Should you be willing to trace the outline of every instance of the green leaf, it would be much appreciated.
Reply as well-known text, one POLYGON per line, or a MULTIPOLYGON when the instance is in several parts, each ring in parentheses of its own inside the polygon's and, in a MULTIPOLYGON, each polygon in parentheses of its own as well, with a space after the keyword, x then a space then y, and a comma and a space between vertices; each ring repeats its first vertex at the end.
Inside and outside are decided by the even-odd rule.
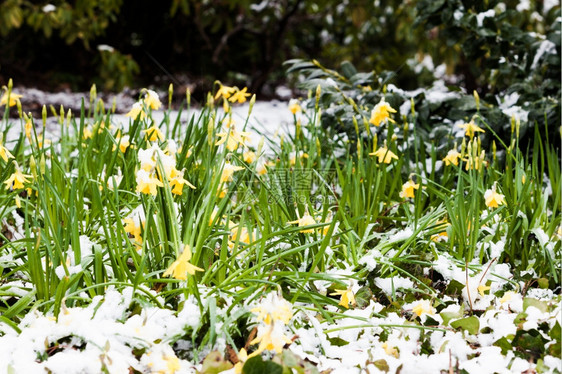
POLYGON ((331 337, 333 338, 328 337, 327 339, 332 345, 337 346, 344 346, 348 344, 349 344, 349 342, 341 338, 337 337, 331 337))
POLYGON ((508 352, 513 349, 513 347, 510 342, 505 338, 507 337, 502 337, 502 338, 496 341, 493 345, 501 348, 501 351, 502 355, 506 355, 507 353, 508 352))
POLYGON ((388 363, 384 359, 380 359, 373 362, 376 368, 382 371, 387 372, 390 370, 389 367, 388 363))
POLYGON ((203 362, 201 371, 199 372, 202 374, 217 374, 223 371, 231 369, 233 367, 232 363, 226 361, 221 353, 217 351, 213 351, 207 355, 203 362))
POLYGON ((249 359, 244 365, 242 371, 243 374, 262 374, 266 373, 273 374, 283 374, 283 368, 282 366, 271 361, 263 361, 262 357, 259 355, 249 359))
POLYGON ((460 328, 462 330, 474 335, 478 333, 480 324, 479 320, 476 316, 472 316, 470 317, 469 317, 457 320, 451 323, 451 327, 456 329, 460 328))
POLYGON ((364 308, 368 306, 373 296, 373 294, 370 288, 366 286, 364 286, 359 289, 355 295, 355 298, 357 305, 358 308, 364 308))
POLYGON ((548 311, 548 304, 547 302, 532 298, 524 298, 523 303, 523 310, 526 311, 526 309, 530 306, 532 306, 538 309, 543 313, 549 312, 548 311))

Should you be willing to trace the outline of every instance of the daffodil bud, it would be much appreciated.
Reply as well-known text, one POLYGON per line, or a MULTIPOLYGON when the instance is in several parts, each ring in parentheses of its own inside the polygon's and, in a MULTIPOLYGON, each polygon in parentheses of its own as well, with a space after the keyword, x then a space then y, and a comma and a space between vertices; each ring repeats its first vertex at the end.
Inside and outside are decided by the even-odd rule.
POLYGON ((385 96, 387 92, 387 86, 386 83, 383 87, 382 92, 385 96))
POLYGON ((186 90, 186 99, 188 108, 190 107, 191 101, 191 93, 189 87, 187 87, 186 90))
POLYGON ((71 109, 68 109, 66 117, 67 126, 70 126, 72 115, 71 109))
POLYGON ((214 107, 214 99, 211 93, 208 93, 207 98, 207 106, 211 109, 215 108, 214 107))
POLYGON ((31 155, 29 163, 32 174, 35 180, 36 178, 37 180, 37 167, 35 159, 33 155, 31 155))
POLYGON ((415 109, 415 105, 413 97, 411 99, 410 97, 411 112, 412 116, 415 116, 416 114, 415 109))
POLYGON ((173 85, 171 82, 168 89, 168 105, 170 109, 171 107, 171 106, 173 95, 173 85))
POLYGON ((47 113, 47 109, 45 105, 43 105, 42 110, 42 117, 43 127, 47 126, 46 125, 47 113))
POLYGON ((516 139, 520 138, 519 137, 520 129, 520 120, 521 119, 517 118, 516 123, 516 139))
POLYGON ((378 136, 376 133, 373 138, 373 152, 376 152, 378 143, 378 136))
POLYGON ((209 146, 212 146, 213 144, 214 123, 215 120, 213 115, 212 117, 211 115, 208 125, 208 142, 209 146))
POLYGON ((264 136, 261 136, 258 146, 257 151, 258 156, 261 155, 261 152, 263 148, 265 140, 264 136))
POLYGON ((513 134, 515 129, 515 117, 516 116, 512 115, 510 125, 511 123, 511 134, 513 134))
POLYGON ((296 138, 297 140, 300 136, 301 130, 301 121, 299 118, 296 123, 296 138))
POLYGON ((13 82, 11 78, 10 78, 8 82, 8 90, 10 94, 13 87, 13 82))
POLYGON ((96 86, 94 83, 91 87, 90 92, 90 99, 89 97, 90 106, 95 101, 97 97, 97 93, 96 86))
POLYGON ((321 151, 321 146, 320 142, 318 138, 316 138, 316 142, 317 152, 318 156, 320 156, 322 152, 321 151))
POLYGON ((359 130, 357 120, 354 115, 354 117, 352 117, 352 119, 356 133, 358 136, 359 134, 359 130))
POLYGON ((320 97, 321 95, 321 87, 319 84, 316 89, 316 94, 315 99, 316 97, 315 109, 318 110, 320 97))
POLYGON ((475 100, 477 111, 479 111, 480 105, 480 99, 477 91, 475 90, 474 89, 473 94, 475 100))
POLYGON ((113 97, 111 111, 113 113, 115 113, 116 109, 117 101, 116 102, 116 97, 113 97))
POLYGON ((493 140, 492 147, 493 156, 493 160, 495 161, 497 156, 496 153, 497 155, 497 148, 495 140, 493 140))
POLYGON ((61 105, 59 110, 59 114, 58 118, 59 124, 63 125, 65 116, 64 108, 62 104, 61 105))
POLYGON ((106 112, 105 111, 105 106, 104 101, 100 98, 97 103, 97 110, 102 113, 106 112))
POLYGON ((250 100, 249 105, 249 110, 248 115, 249 117, 251 113, 255 104, 256 100, 256 96, 257 95, 253 94, 250 100))
POLYGON ((21 117, 22 119, 22 114, 23 114, 21 102, 22 101, 18 100, 16 102, 18 114, 20 119, 21 117))
POLYGON ((466 154, 465 152, 467 147, 466 140, 466 138, 463 138, 461 145, 461 158, 464 158, 466 154))

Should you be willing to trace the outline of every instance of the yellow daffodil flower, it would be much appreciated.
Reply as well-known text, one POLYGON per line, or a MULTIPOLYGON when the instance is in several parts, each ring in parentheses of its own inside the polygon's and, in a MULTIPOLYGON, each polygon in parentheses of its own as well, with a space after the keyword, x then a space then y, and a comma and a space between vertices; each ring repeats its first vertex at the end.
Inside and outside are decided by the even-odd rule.
POLYGON ((240 243, 250 244, 251 240, 252 240, 251 236, 246 227, 238 228, 240 227, 236 227, 232 229, 231 230, 231 241, 236 243, 237 239, 240 243))
POLYGON ((119 146, 119 148, 122 153, 125 153, 127 149, 130 145, 130 139, 129 135, 125 135, 121 137, 118 137, 117 139, 119 146))
POLYGON ((244 168, 245 167, 235 166, 229 163, 225 163, 224 167, 223 168, 220 180, 222 182, 227 182, 232 181, 232 176, 235 171, 243 170, 244 168))
POLYGON ((394 109, 386 102, 383 97, 380 102, 373 108, 369 122, 370 123, 378 127, 382 123, 386 123, 387 121, 396 122, 390 118, 390 113, 396 113, 396 110, 394 109))
POLYGON ((32 176, 27 174, 23 174, 21 170, 18 165, 17 166, 16 164, 14 173, 4 182, 6 185, 6 189, 8 190, 11 188, 15 189, 19 189, 24 188, 24 183, 27 183, 31 181, 27 178, 31 178, 32 176))
POLYGON ((250 344, 259 344, 259 348, 248 357, 252 357, 266 350, 270 351, 274 351, 279 354, 281 353, 285 344, 289 344, 293 341, 287 337, 282 333, 275 329, 275 325, 267 325, 263 327, 263 332, 250 342, 250 344))
POLYGON ((181 280, 187 280, 187 274, 191 275, 195 275, 195 271, 204 271, 204 270, 188 262, 192 256, 191 250, 188 245, 185 245, 182 253, 178 259, 171 264, 169 268, 165 271, 163 275, 164 277, 172 275, 175 278, 181 280))
POLYGON ((31 119, 28 119, 25 123, 25 134, 27 139, 31 142, 31 132, 33 128, 33 124, 31 119))
POLYGON ((141 130, 146 134, 148 140, 152 142, 157 140, 164 141, 164 136, 157 126, 158 125, 153 125, 153 126, 145 130, 141 130))
POLYGON ((222 138, 216 142, 215 145, 220 145, 227 141, 227 149, 232 152, 236 150, 239 145, 245 145, 245 139, 250 137, 251 134, 248 132, 240 132, 236 130, 232 123, 228 132, 221 132, 216 135, 222 138))
POLYGON ((388 355, 394 356, 395 358, 399 358, 399 354, 397 349, 396 348, 396 347, 391 346, 386 342, 385 342, 380 346, 386 351, 384 352, 388 355))
POLYGON ((247 97, 251 96, 251 94, 246 92, 247 91, 247 87, 245 87, 241 90, 236 90, 228 99, 230 102, 235 103, 233 102, 243 103, 245 102, 247 97))
POLYGON ((431 304, 431 302, 427 300, 421 300, 412 310, 412 312, 416 314, 418 317, 425 313, 426 314, 434 315, 435 314, 435 310, 431 304))
POLYGON ((135 120, 140 116, 140 120, 142 120, 146 117, 146 113, 145 113, 141 103, 140 102, 136 102, 132 107, 130 111, 124 116, 129 117, 135 120))
POLYGON ((368 154, 372 156, 375 155, 378 159, 378 163, 384 163, 388 164, 394 159, 398 159, 398 156, 395 154, 385 146, 380 147, 376 152, 370 153, 368 154))
POLYGON ((298 157, 300 160, 310 157, 309 156, 308 154, 301 151, 297 152, 291 152, 289 156, 289 162, 291 166, 295 166, 296 164, 296 163, 298 157))
POLYGON ((491 289, 491 287, 489 286, 483 285, 479 285, 477 289, 479 294, 483 297, 486 290, 487 291, 491 289))
POLYGON ((340 305, 346 308, 349 308, 349 305, 355 306, 356 302, 354 294, 351 289, 352 288, 349 288, 345 290, 334 290, 336 291, 330 294, 331 295, 340 295, 340 301, 338 305, 340 305))
POLYGON ((183 178, 184 173, 183 171, 179 171, 174 168, 171 172, 169 178, 169 183, 172 190, 171 192, 177 195, 182 195, 183 191, 183 186, 186 185, 192 189, 196 189, 196 187, 188 181, 187 180, 183 178))
POLYGON ((155 196, 157 195, 157 187, 163 187, 163 183, 157 178, 154 175, 143 169, 139 169, 136 174, 136 178, 137 186, 136 191, 141 193, 148 194, 155 196))
POLYGON ((298 113, 302 111, 299 101, 295 99, 290 99, 288 107, 290 112, 294 115, 295 115, 298 113))
POLYGON ((12 92, 10 95, 8 104, 8 92, 6 89, 0 99, 0 106, 5 106, 7 103, 9 107, 15 106, 22 97, 22 95, 16 94, 12 92))
POLYGON ((228 99, 233 93, 237 91, 238 90, 234 87, 225 86, 219 83, 219 88, 214 98, 216 100, 221 97, 225 98, 223 99, 228 99))
POLYGON ((467 136, 471 138, 477 133, 475 132, 482 132, 482 133, 486 132, 472 121, 468 123, 462 124, 457 126, 465 130, 465 136, 467 136))
POLYGON ((161 106, 162 105, 158 95, 155 91, 151 90, 146 90, 146 94, 144 98, 144 102, 146 106, 154 110, 158 110, 161 106))
MULTIPOLYGON (((305 213, 300 219, 293 221, 289 221, 288 224, 298 224, 299 227, 302 227, 316 224, 316 222, 312 216, 307 213, 305 213)), ((301 233, 313 233, 315 229, 303 229, 305 230, 300 230, 301 233)))
POLYGON ((248 150, 243 153, 243 161, 249 164, 253 163, 257 158, 255 152, 248 150))
POLYGON ((486 206, 487 206, 491 208, 496 208, 500 205, 506 204, 505 199, 503 194, 500 194, 496 192, 496 185, 495 182, 491 189, 487 190, 484 195, 485 201, 486 206))
POLYGON ((399 195, 403 198, 413 198, 415 197, 414 190, 420 189, 419 188, 419 184, 414 183, 411 179, 402 185, 402 190, 399 195))
POLYGON ((451 150, 449 150, 446 156, 443 160, 444 161, 446 166, 448 166, 452 164, 456 166, 458 166, 459 160, 461 156, 461 154, 455 149, 451 150))
POLYGON ((241 348, 237 356, 238 360, 234 367, 235 373, 236 374, 241 374, 244 363, 246 362, 249 357, 245 348, 241 348))
POLYGON ((0 136, 0 157, 7 163, 10 158, 14 158, 14 157, 8 150, 8 149, 3 146, 2 141, 0 136))

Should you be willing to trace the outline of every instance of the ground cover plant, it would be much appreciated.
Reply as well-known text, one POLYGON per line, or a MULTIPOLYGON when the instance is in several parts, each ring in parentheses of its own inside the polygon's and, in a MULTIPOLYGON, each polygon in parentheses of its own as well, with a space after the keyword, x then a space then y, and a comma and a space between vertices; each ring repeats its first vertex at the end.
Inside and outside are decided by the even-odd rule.
POLYGON ((307 98, 288 103, 294 122, 292 133, 261 141, 257 147, 248 147, 248 138, 260 135, 232 115, 232 105, 247 105, 250 119, 256 98, 245 90, 216 83, 202 108, 191 108, 189 91, 179 113, 170 111, 171 91, 168 99, 151 90, 144 90, 125 121, 115 119, 110 106, 98 99, 94 86, 80 113, 44 107, 42 119, 26 115, 11 84, 4 88, 1 104, 5 106, 0 147, 1 210, 0 361, 4 372, 111 372, 213 373, 416 372, 560 372, 560 277, 561 221, 560 150, 549 136, 548 122, 530 124, 517 117, 488 116, 495 108, 474 94, 467 115, 446 123, 417 110, 430 104, 385 85, 371 87, 360 80, 367 76, 355 72, 347 78, 314 62, 301 63, 300 69, 318 69, 307 98), (45 131, 48 111, 58 118, 59 132, 45 131), (355 80, 353 94, 335 81, 355 80), (520 146, 523 126, 533 141, 520 146), (508 138, 499 135, 498 128, 508 127, 508 138), (19 119, 7 116, 16 109, 19 119))

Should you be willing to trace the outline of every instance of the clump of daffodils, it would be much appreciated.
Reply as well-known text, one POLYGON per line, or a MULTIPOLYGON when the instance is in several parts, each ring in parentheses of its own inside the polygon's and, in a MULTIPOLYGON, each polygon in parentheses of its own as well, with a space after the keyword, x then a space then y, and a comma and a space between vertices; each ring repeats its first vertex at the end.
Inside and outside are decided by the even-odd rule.
POLYGON ((138 156, 140 167, 136 174, 137 188, 137 192, 157 196, 157 187, 164 187, 164 177, 168 184, 172 189, 172 193, 181 196, 185 185, 193 189, 197 188, 184 178, 184 171, 177 170, 176 165, 176 160, 175 147, 167 147, 165 152, 157 144, 153 144, 146 149, 139 149, 138 156))
POLYGON ((250 344, 259 344, 258 349, 247 357, 250 358, 259 354, 266 350, 273 351, 277 353, 281 353, 283 348, 286 344, 289 344, 293 341, 285 335, 289 323, 293 315, 292 308, 292 304, 284 299, 276 293, 270 293, 261 301, 259 305, 250 310, 256 315, 256 321, 259 323, 258 328, 257 337, 250 342, 250 344))

